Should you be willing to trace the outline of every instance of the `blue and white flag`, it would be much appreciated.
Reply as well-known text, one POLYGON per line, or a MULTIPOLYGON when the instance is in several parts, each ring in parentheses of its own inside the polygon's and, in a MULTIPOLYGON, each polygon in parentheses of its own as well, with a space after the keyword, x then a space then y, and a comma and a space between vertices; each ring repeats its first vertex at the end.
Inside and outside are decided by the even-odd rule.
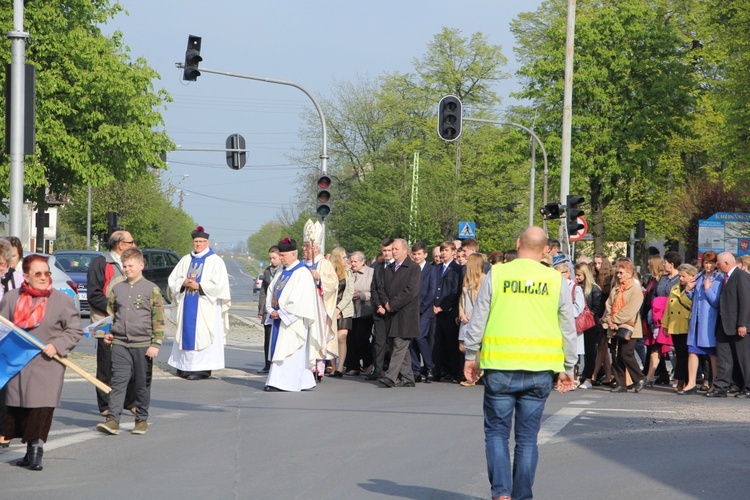
POLYGON ((106 334, 110 332, 112 324, 113 318, 112 314, 102 319, 83 328, 83 332, 86 338, 90 338, 98 332, 102 332, 106 334))
POLYGON ((42 350, 24 338, 19 334, 4 324, 0 323, 0 388, 5 386, 10 379, 14 376, 42 350))

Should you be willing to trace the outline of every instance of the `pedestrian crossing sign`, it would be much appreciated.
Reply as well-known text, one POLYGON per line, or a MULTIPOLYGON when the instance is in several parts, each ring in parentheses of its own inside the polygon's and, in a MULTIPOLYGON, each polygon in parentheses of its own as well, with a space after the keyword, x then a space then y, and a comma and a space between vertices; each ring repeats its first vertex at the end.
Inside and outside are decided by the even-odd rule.
POLYGON ((463 239, 476 238, 476 226, 475 222, 471 222, 465 221, 467 222, 459 222, 458 231, 458 238, 463 239))

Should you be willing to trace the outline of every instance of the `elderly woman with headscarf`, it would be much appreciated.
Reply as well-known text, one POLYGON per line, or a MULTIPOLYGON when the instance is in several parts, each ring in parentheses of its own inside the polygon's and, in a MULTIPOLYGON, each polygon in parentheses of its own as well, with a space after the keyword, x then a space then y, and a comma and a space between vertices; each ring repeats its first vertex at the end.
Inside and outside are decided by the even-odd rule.
POLYGON ((608 330, 608 335, 614 344, 614 369, 617 386, 610 391, 619 393, 627 391, 625 372, 626 368, 634 384, 634 389, 636 393, 641 391, 645 385, 645 378, 635 358, 634 353, 637 338, 642 338, 642 327, 640 319, 640 311, 643 300, 643 293, 639 282, 634 277, 635 269, 629 258, 619 258, 616 263, 616 270, 617 286, 613 286, 606 304, 605 312, 602 323, 608 330))
POLYGON ((19 438, 27 444, 26 455, 16 464, 37 471, 42 470, 43 444, 47 441, 55 407, 60 405, 65 367, 53 358, 56 353, 64 357, 76 346, 82 335, 79 315, 72 298, 52 287, 51 274, 47 257, 34 254, 25 257, 22 265, 24 281, 20 288, 8 292, 0 303, 0 314, 31 334, 45 345, 41 354, 36 356, 18 373, 8 381, 6 399, 8 413, 3 435, 8 439, 19 438))

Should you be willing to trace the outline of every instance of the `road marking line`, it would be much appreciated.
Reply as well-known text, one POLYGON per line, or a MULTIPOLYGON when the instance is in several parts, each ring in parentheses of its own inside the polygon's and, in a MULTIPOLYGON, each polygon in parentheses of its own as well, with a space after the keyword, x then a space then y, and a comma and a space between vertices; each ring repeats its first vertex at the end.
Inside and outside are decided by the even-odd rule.
POLYGON ((575 400, 577 401, 572 401, 568 404, 575 405, 590 405, 596 402, 597 401, 591 400, 575 400))
POLYGON ((546 419, 542 424, 537 441, 538 445, 543 445, 552 438, 559 432, 569 423, 586 409, 584 408, 568 408, 566 407, 559 410, 554 414, 546 419))
POLYGON ((587 413, 595 414, 600 411, 605 412, 632 412, 655 413, 677 413, 676 411, 668 410, 660 410, 638 409, 629 409, 607 408, 598 408, 595 410, 587 410, 587 413))

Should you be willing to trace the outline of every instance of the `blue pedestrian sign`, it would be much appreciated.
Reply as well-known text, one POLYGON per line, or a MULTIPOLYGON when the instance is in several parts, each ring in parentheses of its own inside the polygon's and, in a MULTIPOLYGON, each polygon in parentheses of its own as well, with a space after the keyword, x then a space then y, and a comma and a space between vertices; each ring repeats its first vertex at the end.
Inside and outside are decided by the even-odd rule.
POLYGON ((467 222, 459 222, 458 229, 458 238, 463 239, 476 238, 476 226, 475 222, 465 221, 467 222))

